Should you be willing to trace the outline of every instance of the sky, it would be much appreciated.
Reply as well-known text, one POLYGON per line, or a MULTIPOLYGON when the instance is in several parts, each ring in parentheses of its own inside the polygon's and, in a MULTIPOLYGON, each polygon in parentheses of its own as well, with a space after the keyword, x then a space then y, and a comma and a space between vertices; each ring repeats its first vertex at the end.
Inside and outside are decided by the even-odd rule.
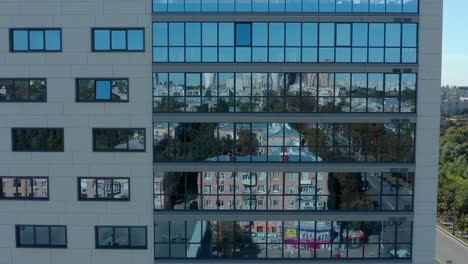
POLYGON ((443 42, 442 85, 447 85, 468 86, 468 0, 444 0, 444 25, 443 42))

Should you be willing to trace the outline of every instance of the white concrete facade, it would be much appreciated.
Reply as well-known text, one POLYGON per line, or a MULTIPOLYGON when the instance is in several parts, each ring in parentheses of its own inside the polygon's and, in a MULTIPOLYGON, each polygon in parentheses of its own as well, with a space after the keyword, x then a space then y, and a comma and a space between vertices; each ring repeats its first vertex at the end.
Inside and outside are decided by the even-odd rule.
POLYGON ((47 103, 0 103, 0 176, 49 176, 50 201, 26 201, 0 200, 0 264, 123 263, 149 263, 153 260, 152 239, 152 140, 146 139, 146 153, 105 153, 93 152, 92 141, 92 127, 146 128, 146 135, 150 138, 152 127, 151 116, 151 17, 151 0, 0 0, 0 78, 24 78, 31 77, 47 79, 47 103), (65 151, 61 153, 27 153, 12 152, 11 127, 63 127, 65 135, 65 151), (91 53, 91 31, 92 27, 142 27, 146 29, 145 52, 111 52, 91 53), (75 103, 75 78, 94 78, 129 78, 129 103, 75 103), (62 53, 9 53, 9 28, 29 28, 42 27, 62 28, 62 53), (77 186, 77 177, 130 177, 131 195, 129 202, 96 202, 78 201, 77 186), (148 250, 95 250, 95 229, 97 225, 148 226, 148 250), (67 225, 68 249, 16 248, 15 237, 15 224, 52 225, 67 225))

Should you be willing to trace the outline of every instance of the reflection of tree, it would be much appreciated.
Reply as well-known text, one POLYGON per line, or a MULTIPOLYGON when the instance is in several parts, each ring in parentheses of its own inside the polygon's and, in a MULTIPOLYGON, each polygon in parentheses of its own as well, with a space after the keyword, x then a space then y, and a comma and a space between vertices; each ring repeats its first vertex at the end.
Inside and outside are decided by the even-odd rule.
POLYGON ((239 224, 239 222, 218 222, 218 225, 212 225, 213 233, 213 238, 214 242, 213 251, 218 252, 219 256, 224 258, 241 257, 245 257, 256 258, 260 250, 257 245, 253 243, 251 233, 247 230, 243 230, 250 227, 244 227, 239 224))
POLYGON ((367 201, 365 196, 363 192, 364 183, 360 174, 361 173, 330 173, 329 182, 329 187, 331 191, 334 195, 330 197, 328 203, 330 207, 336 210, 361 209, 373 209, 373 205, 371 201, 367 201))
POLYGON ((63 142, 64 141, 63 134, 63 130, 59 129, 15 129, 14 145, 16 150, 43 150, 60 151, 64 149, 63 142))
POLYGON ((162 100, 158 102, 155 102, 154 108, 154 112, 176 112, 183 111, 185 104, 177 101, 176 98, 170 97, 165 97, 160 99, 162 100))
POLYGON ((237 154, 241 156, 251 155, 255 155, 257 151, 259 144, 258 140, 254 133, 249 129, 240 129, 238 132, 237 150, 237 154))
POLYGON ((168 182, 169 190, 165 190, 165 192, 169 192, 170 199, 170 203, 166 209, 184 209, 184 205, 189 209, 198 209, 198 204, 197 206, 196 201, 198 190, 198 186, 197 181, 198 177, 198 173, 194 172, 167 172, 165 176, 164 182, 168 182), (179 208, 176 207, 180 204, 179 208), (193 200, 195 202, 190 202, 193 200))

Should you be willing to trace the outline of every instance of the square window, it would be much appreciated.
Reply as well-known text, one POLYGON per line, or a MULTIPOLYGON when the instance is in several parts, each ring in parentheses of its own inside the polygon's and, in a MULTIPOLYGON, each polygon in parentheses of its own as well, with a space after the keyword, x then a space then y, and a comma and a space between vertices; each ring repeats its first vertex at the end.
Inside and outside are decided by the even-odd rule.
POLYGON ((137 30, 128 30, 128 50, 140 50, 138 51, 144 50, 144 31, 141 29, 137 30))
POLYGON ((124 50, 127 48, 126 39, 126 31, 122 30, 114 30, 112 31, 111 32, 111 40, 112 50, 124 50))
POLYGON ((110 50, 110 31, 108 30, 95 30, 94 33, 94 49, 97 50, 110 50))
POLYGON ((28 31, 26 30, 14 30, 13 33, 13 50, 18 51, 24 51, 28 50, 28 31))
POLYGON ((61 31, 59 30, 46 30, 45 33, 45 45, 46 50, 57 51, 61 50, 61 31))
POLYGON ((44 50, 44 31, 29 31, 29 40, 30 50, 44 50))

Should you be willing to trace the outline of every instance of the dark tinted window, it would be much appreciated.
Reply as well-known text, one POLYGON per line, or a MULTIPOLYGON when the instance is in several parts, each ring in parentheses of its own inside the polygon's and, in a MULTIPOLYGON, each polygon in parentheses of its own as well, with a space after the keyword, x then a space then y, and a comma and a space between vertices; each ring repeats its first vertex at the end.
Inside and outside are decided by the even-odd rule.
POLYGON ((236 46, 251 46, 251 24, 249 23, 237 23, 236 26, 236 46))
POLYGON ((25 151, 23 152, 32 151, 57 152, 64 152, 64 132, 63 128, 12 128, 12 143, 13 151, 25 151))
POLYGON ((94 151, 117 152, 145 152, 145 129, 117 128, 94 128, 93 131, 93 145, 94 151))
POLYGON ((0 79, 0 102, 46 102, 47 94, 47 88, 45 79, 0 79))
POLYGON ((45 248, 67 248, 67 237, 66 226, 53 226, 31 225, 16 225, 16 241, 17 247, 45 248))
POLYGON ((147 228, 134 226, 130 227, 126 226, 96 226, 95 230, 96 234, 96 248, 99 249, 113 248, 130 249, 147 249, 147 228))

